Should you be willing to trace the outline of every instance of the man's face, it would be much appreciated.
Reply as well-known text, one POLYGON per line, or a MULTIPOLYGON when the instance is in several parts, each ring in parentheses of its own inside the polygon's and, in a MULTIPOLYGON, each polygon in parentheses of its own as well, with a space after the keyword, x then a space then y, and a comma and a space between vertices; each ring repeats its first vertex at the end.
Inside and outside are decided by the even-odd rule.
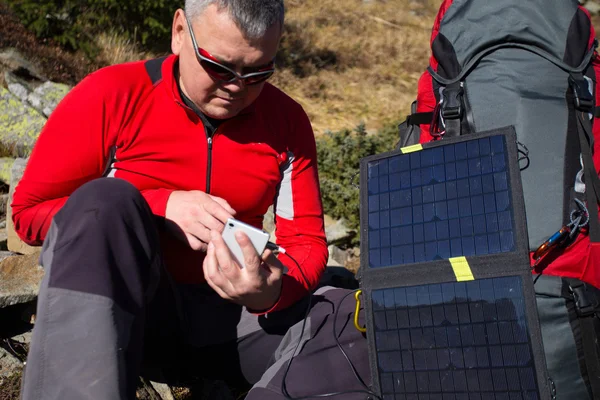
MULTIPOLYGON (((211 77, 198 61, 183 10, 178 10, 174 17, 172 37, 172 50, 179 58, 180 85, 183 92, 208 116, 219 119, 231 118, 248 106, 258 97, 264 85, 264 82, 247 86, 238 79, 228 82, 221 82, 211 77)), ((198 47, 209 53, 220 63, 241 75, 247 74, 269 65, 275 56, 279 43, 281 28, 276 24, 267 30, 262 38, 254 40, 246 39, 230 17, 227 10, 219 11, 217 5, 209 5, 201 15, 190 21, 198 47)))

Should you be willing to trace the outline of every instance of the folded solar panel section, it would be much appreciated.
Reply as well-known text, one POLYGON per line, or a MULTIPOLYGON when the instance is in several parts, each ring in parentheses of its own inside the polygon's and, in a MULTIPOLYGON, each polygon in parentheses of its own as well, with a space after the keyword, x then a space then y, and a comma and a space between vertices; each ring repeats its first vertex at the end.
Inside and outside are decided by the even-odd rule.
POLYGON ((368 218, 369 264, 371 268, 409 263, 431 261, 453 257, 494 254, 515 251, 514 219, 509 191, 507 152, 504 136, 492 136, 442 146, 411 153, 387 157, 368 164, 368 218))
POLYGON ((455 138, 365 158, 361 163, 361 283, 365 305, 370 356, 375 387, 385 400, 492 400, 541 399, 550 398, 529 265, 528 246, 516 138, 513 127, 455 138))

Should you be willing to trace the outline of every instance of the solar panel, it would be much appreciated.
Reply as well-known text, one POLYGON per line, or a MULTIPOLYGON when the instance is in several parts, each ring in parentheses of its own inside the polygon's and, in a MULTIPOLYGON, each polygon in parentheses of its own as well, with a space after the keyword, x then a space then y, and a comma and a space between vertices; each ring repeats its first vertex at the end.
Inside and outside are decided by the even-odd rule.
POLYGON ((452 257, 495 254, 515 251, 514 219, 508 175, 507 145, 504 136, 500 135, 456 143, 407 154, 398 154, 368 162, 368 224, 369 266, 373 268, 410 263, 447 259, 452 257))
POLYGON ((365 300, 367 335, 374 387, 387 400, 536 400, 550 397, 529 261, 529 250, 515 130, 511 127, 473 135, 465 135, 361 159, 361 261, 360 284, 365 300))
POLYGON ((375 338, 380 381, 384 398, 394 395, 393 399, 511 399, 538 399, 538 388, 529 336, 521 279, 517 276, 476 280, 469 282, 434 284, 376 290, 372 292, 375 338))

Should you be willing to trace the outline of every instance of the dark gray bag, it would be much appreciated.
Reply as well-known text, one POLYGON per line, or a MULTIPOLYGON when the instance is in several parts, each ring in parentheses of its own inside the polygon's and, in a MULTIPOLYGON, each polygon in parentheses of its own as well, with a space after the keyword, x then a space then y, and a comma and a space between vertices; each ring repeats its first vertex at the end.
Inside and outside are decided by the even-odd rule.
POLYGON ((577 279, 543 275, 534 276, 534 283, 544 347, 553 351, 546 351, 546 358, 551 386, 557 399, 591 400, 600 398, 600 348, 598 344, 600 333, 600 320, 598 314, 600 310, 600 290, 577 279))

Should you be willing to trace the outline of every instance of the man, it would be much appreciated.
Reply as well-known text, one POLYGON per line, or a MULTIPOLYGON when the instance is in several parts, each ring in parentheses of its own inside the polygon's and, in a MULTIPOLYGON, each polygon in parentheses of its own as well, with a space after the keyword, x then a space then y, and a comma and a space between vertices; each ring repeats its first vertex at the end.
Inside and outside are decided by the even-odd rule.
MULTIPOLYGON (((346 291, 322 287, 312 299, 312 311, 303 325, 309 290, 316 287, 328 260, 317 174, 315 142, 308 118, 298 104, 265 81, 274 73, 274 59, 283 28, 283 0, 187 0, 186 9, 175 12, 172 30, 172 55, 166 58, 109 67, 91 74, 69 93, 48 120, 34 149, 23 178, 16 189, 12 206, 16 231, 28 244, 43 245, 41 260, 46 272, 38 300, 38 314, 24 379, 23 399, 121 399, 133 397, 139 373, 160 368, 166 377, 180 364, 189 372, 231 380, 242 379, 254 385, 247 399, 277 399, 355 390, 344 398, 365 398, 367 393, 338 349, 332 329, 335 311, 346 291), (275 203, 277 243, 287 254, 256 253, 245 234, 236 237, 244 253, 246 268, 240 269, 220 236, 225 222, 231 216, 259 227, 267 208, 275 203)), ((365 339, 348 321, 354 304, 348 300, 339 311, 336 334, 360 376, 368 376, 365 339)))

